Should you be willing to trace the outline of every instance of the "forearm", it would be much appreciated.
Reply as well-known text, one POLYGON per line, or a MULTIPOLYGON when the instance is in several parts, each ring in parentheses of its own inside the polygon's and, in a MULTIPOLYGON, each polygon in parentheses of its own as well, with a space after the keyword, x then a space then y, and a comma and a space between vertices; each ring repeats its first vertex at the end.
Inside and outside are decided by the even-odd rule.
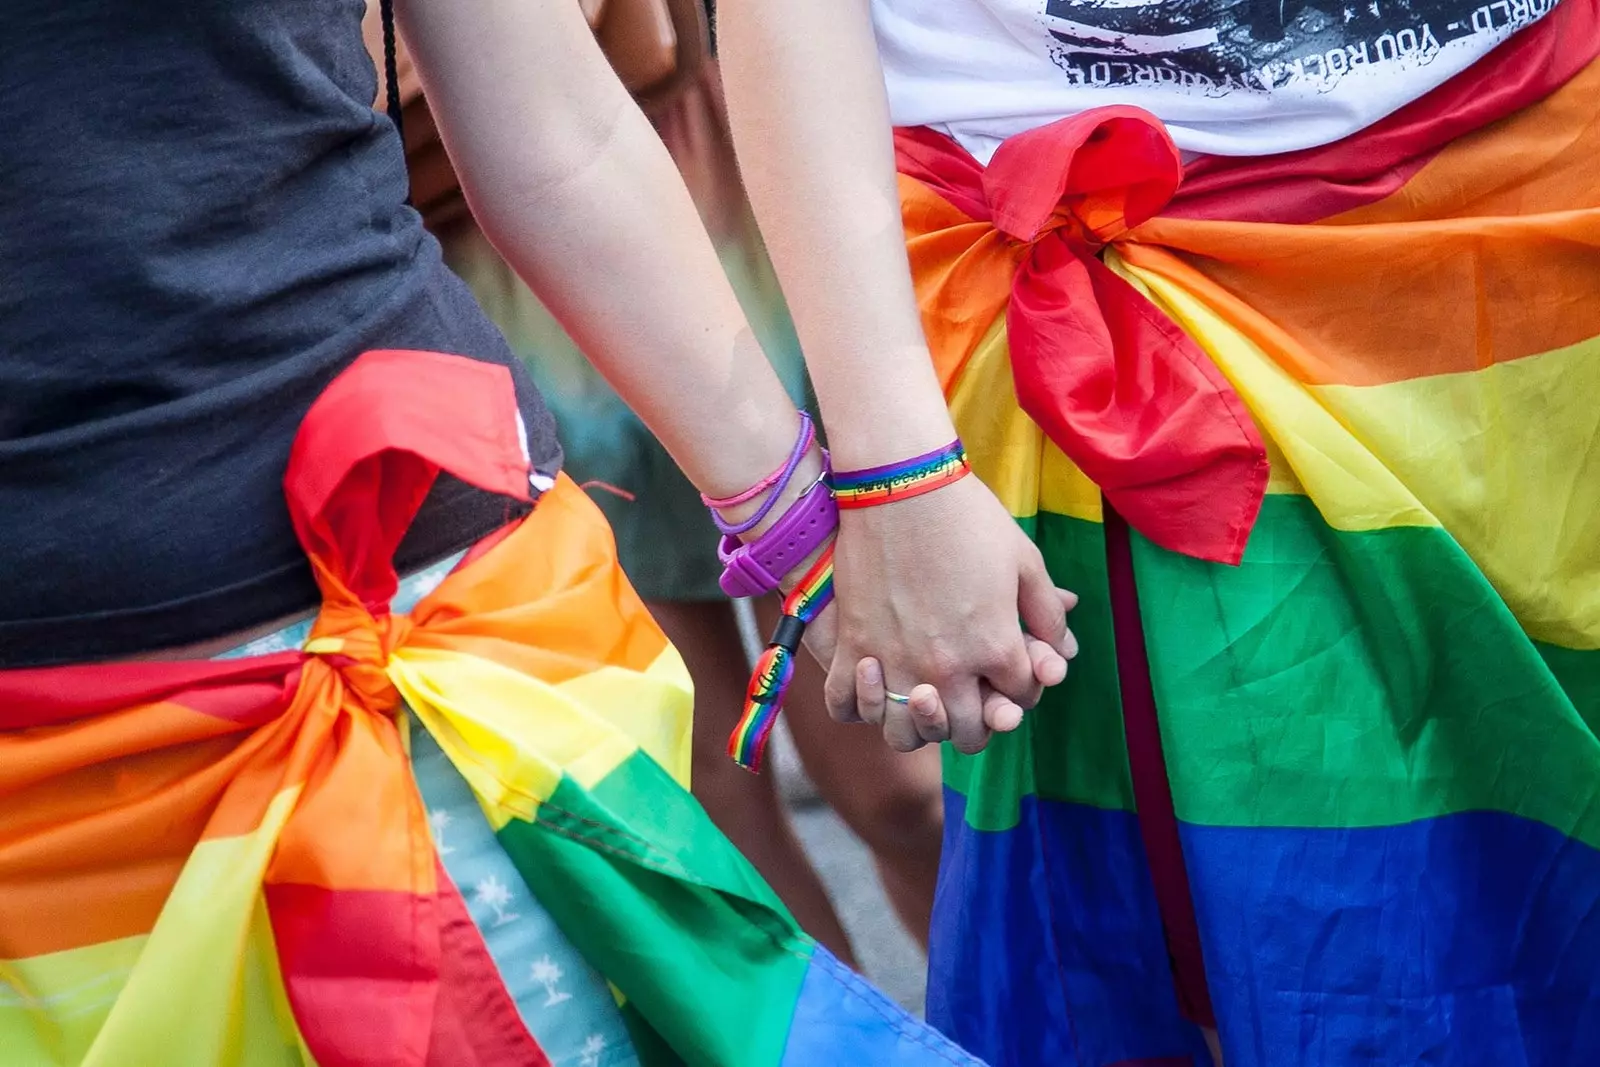
POLYGON ((475 0, 467 26, 460 25, 461 11, 432 0, 410 0, 402 20, 441 129, 478 222, 507 262, 539 295, 602 373, 658 437, 695 484, 712 495, 729 495, 760 479, 786 455, 798 428, 794 408, 759 348, 675 166, 655 132, 611 72, 572 0, 475 0))
POLYGON ((796 410, 760 349, 669 157, 648 125, 630 105, 610 141, 600 146, 582 173, 535 193, 478 196, 473 201, 487 236, 554 313, 599 370, 660 439, 694 483, 714 496, 741 490, 771 469, 795 439, 796 410))
POLYGON ((718 25, 722 71, 742 174, 796 322, 839 466, 855 468, 899 459, 947 444, 953 433, 922 333, 903 243, 887 103, 866 0, 720 0, 718 25))

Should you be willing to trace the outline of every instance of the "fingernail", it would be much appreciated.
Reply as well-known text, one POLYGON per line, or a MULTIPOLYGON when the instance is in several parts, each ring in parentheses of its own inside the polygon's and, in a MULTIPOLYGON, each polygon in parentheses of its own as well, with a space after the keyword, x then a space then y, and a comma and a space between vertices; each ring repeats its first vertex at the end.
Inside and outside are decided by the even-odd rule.
POLYGON ((1069 629, 1065 635, 1062 652, 1065 657, 1070 660, 1075 657, 1079 652, 1079 643, 1074 633, 1069 629))
POLYGON ((874 659, 865 663, 862 668, 862 676, 865 684, 875 686, 882 684, 882 669, 874 659))

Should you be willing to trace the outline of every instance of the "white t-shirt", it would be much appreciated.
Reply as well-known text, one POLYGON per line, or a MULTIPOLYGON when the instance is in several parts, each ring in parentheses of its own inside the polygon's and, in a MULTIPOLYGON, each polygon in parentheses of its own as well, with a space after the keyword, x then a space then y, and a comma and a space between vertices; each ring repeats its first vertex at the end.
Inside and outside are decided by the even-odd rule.
POLYGON ((1461 72, 1517 30, 1548 14, 1556 0, 1143 0, 871 0, 895 124, 932 126, 954 136, 985 163, 1003 138, 1090 108, 1116 103, 1139 105, 1160 117, 1185 152, 1260 156, 1332 142, 1368 126, 1461 72))

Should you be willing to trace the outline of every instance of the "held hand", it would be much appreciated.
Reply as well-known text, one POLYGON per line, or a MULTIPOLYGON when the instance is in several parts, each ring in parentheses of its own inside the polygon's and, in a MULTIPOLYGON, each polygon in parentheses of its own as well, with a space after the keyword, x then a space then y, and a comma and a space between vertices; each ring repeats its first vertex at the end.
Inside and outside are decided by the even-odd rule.
POLYGON ((981 751, 994 731, 1013 731, 1047 685, 1060 683, 1077 648, 1065 615, 1077 602, 1074 594, 1054 587, 1036 547, 983 484, 971 475, 934 493, 844 515, 836 551, 836 606, 826 619, 837 633, 819 632, 813 650, 821 652, 830 637, 834 646, 826 693, 830 712, 841 722, 867 721, 881 727, 889 744, 902 751, 949 739, 963 752, 981 751), (908 704, 889 699, 889 692, 910 696, 908 704))

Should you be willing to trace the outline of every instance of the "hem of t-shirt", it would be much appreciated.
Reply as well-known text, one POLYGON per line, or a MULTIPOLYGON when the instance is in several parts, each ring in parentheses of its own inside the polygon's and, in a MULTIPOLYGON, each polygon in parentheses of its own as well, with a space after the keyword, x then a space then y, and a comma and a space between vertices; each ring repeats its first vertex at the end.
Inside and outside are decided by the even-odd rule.
MULTIPOLYGON (((302 559, 201 594, 142 607, 48 619, 0 621, 0 670, 114 661, 249 632, 278 620, 314 614, 321 600, 308 562, 302 559)), ((527 516, 535 505, 458 483, 456 489, 428 503, 440 511, 475 509, 477 514, 451 526, 447 533, 415 526, 396 552, 395 566, 402 575, 420 569, 468 549, 497 530, 527 516)))

